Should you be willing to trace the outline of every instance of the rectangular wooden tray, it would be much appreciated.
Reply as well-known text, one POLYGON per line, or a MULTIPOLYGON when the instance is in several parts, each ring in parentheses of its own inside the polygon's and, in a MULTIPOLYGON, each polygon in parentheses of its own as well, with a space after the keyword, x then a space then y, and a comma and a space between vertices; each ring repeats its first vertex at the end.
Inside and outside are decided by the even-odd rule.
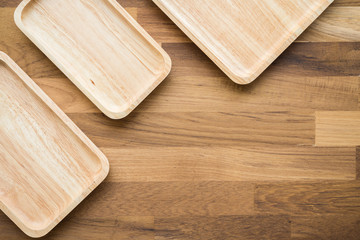
POLYGON ((109 170, 109 162, 101 152, 84 134, 55 104, 6 54, 0 52, 0 209, 20 228, 28 235, 34 237, 41 237, 50 231, 96 187, 105 179, 109 170))
POLYGON ((171 61, 166 53, 126 11, 114 0, 24 0, 17 8, 14 15, 16 24, 54 63, 98 108, 111 118, 116 119, 122 118, 129 114, 141 101, 163 81, 170 71, 171 61))
POLYGON ((220 0, 216 1, 208 0, 153 0, 185 33, 193 41, 236 83, 243 84, 247 84, 253 81, 299 36, 331 3, 334 0, 299 0, 295 1, 287 0, 220 0))

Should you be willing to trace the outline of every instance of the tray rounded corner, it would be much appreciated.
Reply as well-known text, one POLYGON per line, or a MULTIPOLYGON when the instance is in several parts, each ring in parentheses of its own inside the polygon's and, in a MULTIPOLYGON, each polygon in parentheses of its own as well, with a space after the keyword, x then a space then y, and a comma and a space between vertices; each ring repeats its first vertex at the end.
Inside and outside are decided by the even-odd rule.
POLYGON ((108 159, 102 152, 101 155, 98 155, 101 162, 101 167, 99 179, 99 184, 107 177, 110 171, 110 164, 108 159))
POLYGON ((114 106, 112 107, 108 106, 104 106, 101 108, 100 108, 103 113, 108 117, 114 120, 118 120, 126 117, 133 111, 134 107, 132 107, 132 104, 128 103, 126 103, 120 106, 114 106))
POLYGON ((257 78, 255 77, 250 75, 246 76, 243 76, 234 75, 230 76, 230 79, 235 83, 241 85, 246 85, 251 83, 257 78))
POLYGON ((1 61, 5 62, 8 58, 8 56, 5 52, 1 51, 0 52, 0 61, 1 61))
POLYGON ((172 62, 171 58, 165 50, 162 51, 162 55, 164 62, 164 70, 163 74, 164 76, 162 80, 163 80, 170 74, 172 67, 172 62))
POLYGON ((50 222, 41 227, 34 227, 22 221, 15 215, 14 215, 6 205, 0 201, 0 210, 4 212, 21 231, 28 236, 32 238, 40 238, 45 236, 57 225, 50 222))
POLYGON ((226 73, 231 80, 235 83, 241 85, 246 85, 251 83, 255 80, 256 80, 259 75, 259 73, 257 72, 253 73, 249 72, 241 72, 228 70, 226 73))
POLYGON ((25 226, 21 228, 24 233, 28 236, 32 238, 41 238, 47 235, 54 227, 55 226, 51 226, 51 224, 50 224, 45 227, 40 229, 34 229, 30 227, 25 226))
POLYGON ((14 21, 18 28, 20 28, 22 31, 23 27, 22 18, 23 12, 26 7, 31 0, 23 0, 16 8, 14 14, 14 21))

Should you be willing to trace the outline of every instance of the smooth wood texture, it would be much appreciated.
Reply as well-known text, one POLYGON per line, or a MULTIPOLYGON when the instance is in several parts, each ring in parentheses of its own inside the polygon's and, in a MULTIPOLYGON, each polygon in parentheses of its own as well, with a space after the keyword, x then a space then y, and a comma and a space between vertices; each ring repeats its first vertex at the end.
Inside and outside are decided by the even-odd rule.
POLYGON ((360 145, 360 111, 324 111, 316 112, 316 140, 315 142, 317 146, 356 146, 360 145))
POLYGON ((52 1, 46 0, 39 1, 31 0, 24 0, 15 11, 15 21, 17 25, 73 82, 94 104, 110 118, 117 119, 125 117, 156 87, 163 81, 170 71, 171 61, 168 55, 115 0, 93 0, 89 1, 79 0, 52 1))
POLYGON ((359 215, 343 215, 339 214, 337 215, 329 215, 309 217, 307 216, 301 216, 293 217, 291 221, 291 228, 292 230, 291 239, 297 240, 312 239, 336 240, 341 239, 358 239, 360 235, 360 226, 359 215))
POLYGON ((158 182, 187 181, 191 179, 198 181, 270 181, 327 180, 352 180, 356 178, 356 174, 354 170, 356 166, 355 156, 356 152, 354 148, 317 148, 309 146, 287 147, 273 145, 259 148, 251 147, 215 147, 211 149, 204 147, 172 147, 150 148, 140 147, 135 151, 131 148, 103 148, 102 150, 108 158, 112 167, 109 180, 117 182, 158 182), (121 162, 118 157, 121 156, 121 162))
MULTIPOLYGON (((359 95, 360 43, 357 38, 360 12, 360 0, 337 0, 252 84, 244 86, 235 84, 150 0, 117 0, 162 46, 173 60, 173 68, 168 78, 126 118, 119 121, 112 121, 102 114, 77 87, 73 85, 53 63, 26 38, 16 26, 12 17, 19 0, 6 0, 0 4, 0 31, 0 49, 6 51, 87 135, 96 143, 109 159, 112 169, 107 179, 43 239, 60 240, 147 239, 188 239, 191 235, 205 240, 212 239, 259 239, 330 239, 358 240, 358 223, 360 219, 359 200, 351 194, 360 194, 358 189, 349 187, 355 182, 359 182, 360 158, 355 162, 356 147, 315 147, 315 111, 359 111, 359 95), (294 204, 298 208, 313 200, 315 209, 320 204, 324 205, 322 211, 314 212, 300 209, 295 212, 267 208, 262 210, 254 206, 255 186, 269 184, 274 187, 283 188, 285 183, 289 189, 294 185, 292 198, 273 198, 270 204, 282 206, 294 204), (354 208, 351 212, 337 202, 337 214, 328 205, 341 199, 354 208), (312 195, 301 196, 306 190, 298 185, 308 185, 312 195), (328 194, 328 197, 312 199, 316 194, 328 194), (317 21, 333 27, 318 26, 317 21), (340 182, 340 187, 329 187, 340 182)), ((4 214, 0 213, 0 239, 13 240, 28 239, 4 214)))
POLYGON ((275 214, 307 215, 330 214, 358 214, 360 211, 360 181, 350 181, 348 182, 301 183, 263 184, 258 184, 255 188, 255 210, 262 213, 275 214))
POLYGON ((107 159, 98 149, 74 124, 8 56, 0 51, 0 137, 0 208, 27 234, 33 237, 39 237, 44 235, 56 225, 98 185, 103 181, 108 172, 109 168, 107 159))
POLYGON ((179 240, 198 239, 216 240, 220 239, 235 240, 261 239, 286 240, 290 238, 290 220, 288 216, 283 216, 259 215, 257 216, 229 216, 207 217, 193 217, 171 218, 160 218, 155 221, 155 229, 159 232, 155 235, 157 240, 175 239, 179 240))
POLYGON ((299 0, 295 2, 291 1, 273 0, 259 1, 246 0, 240 2, 235 0, 221 1, 195 0, 153 0, 187 35, 191 39, 235 82, 241 84, 247 84, 253 81, 288 47, 334 0, 299 0))

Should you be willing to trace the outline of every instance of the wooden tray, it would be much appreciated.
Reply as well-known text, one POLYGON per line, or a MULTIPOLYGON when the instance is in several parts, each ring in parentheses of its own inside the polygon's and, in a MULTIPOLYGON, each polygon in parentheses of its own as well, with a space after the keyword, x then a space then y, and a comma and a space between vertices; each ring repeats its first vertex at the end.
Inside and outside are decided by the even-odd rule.
POLYGON ((98 108, 111 118, 116 119, 122 118, 129 114, 170 72, 171 60, 165 52, 121 6, 114 0, 24 0, 15 11, 15 21, 18 27, 33 41, 98 108))
POLYGON ((216 1, 208 0, 153 0, 222 70, 235 82, 241 84, 247 84, 253 81, 302 33, 330 4, 334 0, 299 0, 295 1, 287 0, 220 0, 216 1))
POLYGON ((56 225, 97 186, 102 182, 107 175, 109 170, 108 160, 100 151, 82 132, 55 104, 8 56, 0 51, 0 200, 0 209, 7 214, 28 236, 37 237, 45 235, 56 225))

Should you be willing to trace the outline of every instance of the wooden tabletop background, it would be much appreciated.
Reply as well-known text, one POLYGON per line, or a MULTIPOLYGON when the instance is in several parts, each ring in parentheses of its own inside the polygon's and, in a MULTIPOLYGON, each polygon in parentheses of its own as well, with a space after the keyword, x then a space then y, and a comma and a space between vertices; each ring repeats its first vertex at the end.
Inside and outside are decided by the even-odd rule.
MULTIPOLYGON (((44 239, 207 239, 360 239, 360 147, 360 55, 360 0, 336 0, 322 16, 251 85, 241 86, 233 83, 149 0, 118 0, 121 5, 159 42, 172 58, 173 66, 171 74, 130 116, 122 120, 111 120, 102 114, 21 32, 14 24, 13 13, 20 0, 0 0, 0 50, 8 54, 60 107, 108 157, 111 167, 110 176, 44 239)), ((0 239, 28 239, 25 235, 2 213, 0 213, 0 239)))

